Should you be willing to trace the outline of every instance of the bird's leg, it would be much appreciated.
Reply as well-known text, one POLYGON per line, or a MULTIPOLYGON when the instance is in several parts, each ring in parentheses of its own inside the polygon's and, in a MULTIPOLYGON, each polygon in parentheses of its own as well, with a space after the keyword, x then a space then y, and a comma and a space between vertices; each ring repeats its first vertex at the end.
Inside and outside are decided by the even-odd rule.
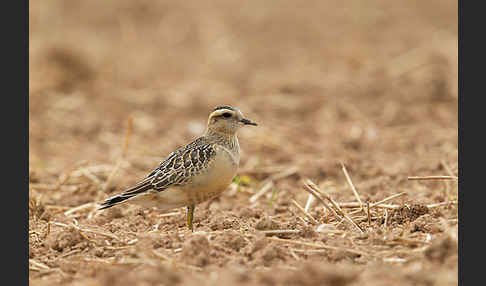
POLYGON ((187 226, 193 233, 193 221, 195 206, 194 204, 192 205, 187 206, 187 226))

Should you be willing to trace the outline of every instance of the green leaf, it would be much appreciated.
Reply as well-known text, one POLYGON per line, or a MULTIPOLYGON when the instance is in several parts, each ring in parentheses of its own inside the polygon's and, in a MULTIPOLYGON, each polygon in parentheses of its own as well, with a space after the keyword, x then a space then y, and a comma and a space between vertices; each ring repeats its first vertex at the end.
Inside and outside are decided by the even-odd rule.
POLYGON ((269 203, 269 208, 273 208, 273 201, 275 200, 278 189, 275 186, 272 191, 272 193, 269 203))

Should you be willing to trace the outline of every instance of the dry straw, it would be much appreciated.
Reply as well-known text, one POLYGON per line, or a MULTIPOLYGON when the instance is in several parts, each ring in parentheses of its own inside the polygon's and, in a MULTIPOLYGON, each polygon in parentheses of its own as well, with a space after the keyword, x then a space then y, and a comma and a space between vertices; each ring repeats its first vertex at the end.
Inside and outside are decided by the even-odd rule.
POLYGON ((306 217, 313 223, 315 224, 319 224, 319 222, 313 217, 303 208, 298 204, 298 202, 292 199, 292 202, 297 209, 306 217))
POLYGON ((127 126, 126 133, 121 155, 117 163, 108 177, 105 183, 102 187, 102 191, 105 192, 109 188, 114 177, 121 165, 126 156, 132 132, 132 121, 133 121, 131 116, 129 116, 127 120, 127 126))
POLYGON ((343 217, 355 227, 362 233, 364 233, 363 229, 357 224, 354 222, 352 218, 347 215, 329 195, 323 192, 309 179, 307 179, 305 184, 303 185, 306 187, 305 190, 311 193, 328 209, 339 219, 340 219, 339 214, 343 217), (331 203, 331 206, 327 205, 323 198, 321 197, 323 197, 331 203))
POLYGON ((452 176, 441 175, 437 176, 410 176, 409 175, 408 180, 458 180, 458 177, 456 176, 452 176))
POLYGON ((342 162, 341 163, 342 170, 350 187, 353 192, 353 193, 360 205, 360 209, 363 210, 363 204, 355 187, 348 173, 346 168, 342 162))

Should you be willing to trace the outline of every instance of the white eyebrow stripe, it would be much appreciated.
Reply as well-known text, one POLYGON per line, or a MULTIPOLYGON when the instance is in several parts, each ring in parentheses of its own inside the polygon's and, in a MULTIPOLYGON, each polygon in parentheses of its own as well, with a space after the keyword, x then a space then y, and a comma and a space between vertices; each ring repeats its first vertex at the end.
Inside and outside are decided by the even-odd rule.
POLYGON ((232 110, 228 109, 221 109, 217 110, 211 113, 210 117, 219 116, 223 114, 224 113, 228 113, 235 114, 236 112, 232 110))

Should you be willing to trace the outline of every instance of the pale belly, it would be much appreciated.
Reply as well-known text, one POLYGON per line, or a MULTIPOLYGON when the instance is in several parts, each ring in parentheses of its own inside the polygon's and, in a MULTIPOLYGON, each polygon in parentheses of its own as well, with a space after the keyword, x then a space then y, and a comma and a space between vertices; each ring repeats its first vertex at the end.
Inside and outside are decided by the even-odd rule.
POLYGON ((201 174, 195 177, 190 185, 181 187, 171 187, 163 191, 133 198, 130 202, 142 205, 148 207, 156 207, 160 209, 165 210, 201 203, 222 193, 231 183, 233 178, 236 174, 238 168, 238 164, 226 154, 222 154, 213 161, 207 172, 201 174))

